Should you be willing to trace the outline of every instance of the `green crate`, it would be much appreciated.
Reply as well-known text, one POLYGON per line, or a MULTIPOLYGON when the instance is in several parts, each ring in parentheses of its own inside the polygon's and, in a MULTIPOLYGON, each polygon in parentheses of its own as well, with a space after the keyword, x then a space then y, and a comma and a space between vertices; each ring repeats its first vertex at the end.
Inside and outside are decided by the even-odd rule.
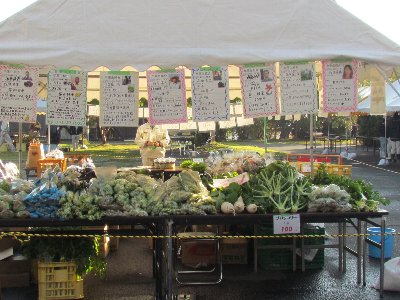
MULTIPOLYGON (((292 270, 292 251, 289 249, 258 249, 258 262, 261 268, 268 270, 292 270)), ((319 269, 324 267, 324 249, 319 249, 312 261, 305 261, 305 269, 319 269)), ((275 239, 259 239, 258 241, 259 245, 287 245, 292 243, 292 238, 277 238, 275 239)), ((304 239, 305 245, 319 245, 324 244, 324 237, 313 237, 304 239)), ((313 234, 322 235, 325 233, 325 229, 317 227, 313 228, 306 227, 304 230, 304 234, 309 235, 313 234)), ((257 233, 259 235, 271 235, 274 230, 270 227, 260 227, 257 233)), ((301 270, 301 260, 300 256, 296 256, 296 268, 301 270)), ((301 247, 301 239, 297 239, 296 243, 299 248, 301 247)))
MULTIPOLYGON (((277 238, 267 238, 257 239, 258 243, 260 246, 265 245, 291 245, 293 242, 293 238, 288 238, 284 236, 287 236, 283 234, 281 235, 276 235, 281 237, 277 238)), ((268 226, 265 226, 262 225, 258 226, 256 234, 259 235, 263 235, 270 236, 274 235, 273 233, 273 229, 272 225, 268 226)))

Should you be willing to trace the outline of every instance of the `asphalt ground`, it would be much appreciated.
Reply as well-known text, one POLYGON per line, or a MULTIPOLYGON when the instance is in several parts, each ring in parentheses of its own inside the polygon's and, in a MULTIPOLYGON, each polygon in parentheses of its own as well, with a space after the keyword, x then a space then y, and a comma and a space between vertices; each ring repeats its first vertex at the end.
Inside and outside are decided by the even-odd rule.
MULTIPOLYGON (((372 287, 377 281, 379 277, 379 264, 376 259, 368 258, 366 280, 368 284, 364 287, 356 284, 356 259, 348 254, 346 272, 342 274, 338 269, 338 255, 335 249, 326 249, 323 269, 291 272, 292 271, 266 271, 259 268, 259 273, 254 273, 252 265, 224 265, 224 279, 221 284, 215 286, 179 287, 178 292, 182 299, 298 299, 379 299, 379 293, 372 287)), ((84 289, 85 299, 96 300, 128 300, 153 299, 154 281, 152 277, 151 259, 152 255, 146 240, 138 239, 120 240, 119 250, 111 253, 107 258, 108 264, 107 278, 103 280, 89 275, 85 279, 84 289)), ((357 152, 356 161, 345 161, 353 166, 353 178, 360 178, 371 182, 378 191, 391 200, 391 204, 384 208, 390 212, 387 221, 388 227, 400 230, 400 162, 377 169, 378 158, 372 155, 372 151, 367 152, 350 148, 350 152, 357 152)), ((29 288, 3 289, 2 300, 32 300, 37 298, 37 291, 34 286, 29 288)), ((400 240, 398 235, 395 239, 393 257, 400 256, 400 240)), ((400 299, 400 293, 385 292, 384 299, 400 299)), ((332 234, 337 233, 337 227, 327 224, 326 231, 332 234)), ((355 238, 348 238, 349 246, 355 246, 355 238)), ((303 146, 293 151, 305 153, 303 146)), ((348 226, 348 233, 353 232, 348 226)), ((327 238, 326 243, 333 242, 327 238)))

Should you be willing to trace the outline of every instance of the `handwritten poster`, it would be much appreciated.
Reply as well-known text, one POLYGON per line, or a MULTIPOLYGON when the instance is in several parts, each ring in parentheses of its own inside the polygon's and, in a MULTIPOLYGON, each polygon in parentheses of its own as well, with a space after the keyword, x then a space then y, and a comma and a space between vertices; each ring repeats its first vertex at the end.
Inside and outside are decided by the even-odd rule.
POLYGON ((108 72, 101 72, 100 79, 100 90, 101 94, 100 109, 100 117, 99 122, 100 126, 111 127, 137 127, 139 122, 138 115, 139 80, 138 72, 114 71, 110 71, 108 72))
POLYGON ((242 93, 244 112, 245 117, 249 118, 273 115, 279 114, 278 98, 277 94, 275 66, 272 64, 265 66, 250 66, 252 65, 246 66, 240 68, 240 77, 242 89, 242 93))
POLYGON ((21 68, 9 66, 0 66, 0 120, 6 120, 6 121, 31 123, 36 122, 37 102, 38 96, 37 92, 39 73, 38 68, 28 67, 21 68))
POLYGON ((297 64, 287 64, 281 63, 280 66, 281 94, 281 115, 303 114, 314 113, 318 112, 318 100, 315 73, 315 68, 313 63, 297 64))
POLYGON ((151 124, 169 124, 187 122, 187 104, 186 95, 185 78, 183 69, 179 69, 176 70, 147 71, 147 84, 149 104, 149 120, 151 124))
POLYGON ((192 95, 193 117, 193 121, 218 121, 229 120, 230 115, 229 110, 229 97, 228 76, 227 67, 208 67, 206 68, 197 68, 192 70, 192 95))
POLYGON ((46 123, 49 125, 86 126, 86 111, 87 107, 86 102, 87 78, 87 72, 71 70, 53 70, 49 72, 48 104, 47 109, 46 123))
POLYGON ((354 60, 349 62, 339 62, 323 61, 322 66, 323 88, 323 110, 326 112, 336 112, 345 111, 349 112, 356 111, 357 105, 357 61, 354 60))

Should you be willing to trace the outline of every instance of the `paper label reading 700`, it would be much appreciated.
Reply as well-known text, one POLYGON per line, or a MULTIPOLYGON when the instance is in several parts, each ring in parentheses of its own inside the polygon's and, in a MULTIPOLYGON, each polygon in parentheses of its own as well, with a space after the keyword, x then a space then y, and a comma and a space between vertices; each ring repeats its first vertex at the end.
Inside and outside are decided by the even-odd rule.
POLYGON ((289 214, 287 215, 274 215, 273 220, 273 233, 276 234, 289 234, 300 233, 300 215, 298 214, 289 214))

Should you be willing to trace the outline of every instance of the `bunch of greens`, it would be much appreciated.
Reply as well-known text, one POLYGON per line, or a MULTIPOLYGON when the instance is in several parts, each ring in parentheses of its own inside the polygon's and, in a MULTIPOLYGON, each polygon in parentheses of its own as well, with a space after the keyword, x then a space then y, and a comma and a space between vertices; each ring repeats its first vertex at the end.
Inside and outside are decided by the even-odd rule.
POLYGON ((106 263, 104 259, 99 256, 99 238, 80 238, 58 237, 30 237, 27 241, 23 242, 21 250, 28 258, 37 259, 45 261, 52 261, 56 262, 61 261, 74 261, 77 266, 77 275, 82 276, 91 272, 96 275, 104 278, 106 274, 106 263))
POLYGON ((206 172, 207 168, 207 166, 205 163, 201 162, 194 162, 191 160, 186 160, 181 163, 180 167, 186 169, 190 169, 197 172, 202 173, 206 172))
POLYGON ((228 187, 224 188, 215 188, 211 191, 210 196, 215 200, 215 204, 218 211, 220 211, 222 203, 227 202, 234 204, 242 194, 242 187, 238 183, 232 182, 234 183, 230 183, 228 187))
POLYGON ((250 181, 245 184, 243 196, 245 204, 256 204, 261 211, 266 212, 276 212, 283 213, 290 212, 294 213, 305 209, 309 200, 309 194, 311 191, 311 185, 308 179, 300 175, 295 168, 284 162, 277 161, 259 170, 259 172, 250 176, 250 181))
POLYGON ((322 164, 319 168, 312 182, 316 185, 325 185, 334 184, 345 190, 350 196, 350 203, 353 210, 358 211, 377 211, 380 204, 386 205, 389 204, 389 200, 381 196, 377 191, 373 190, 373 185, 362 180, 354 180, 350 178, 345 176, 341 176, 333 174, 328 174, 326 170, 326 165, 322 164))

